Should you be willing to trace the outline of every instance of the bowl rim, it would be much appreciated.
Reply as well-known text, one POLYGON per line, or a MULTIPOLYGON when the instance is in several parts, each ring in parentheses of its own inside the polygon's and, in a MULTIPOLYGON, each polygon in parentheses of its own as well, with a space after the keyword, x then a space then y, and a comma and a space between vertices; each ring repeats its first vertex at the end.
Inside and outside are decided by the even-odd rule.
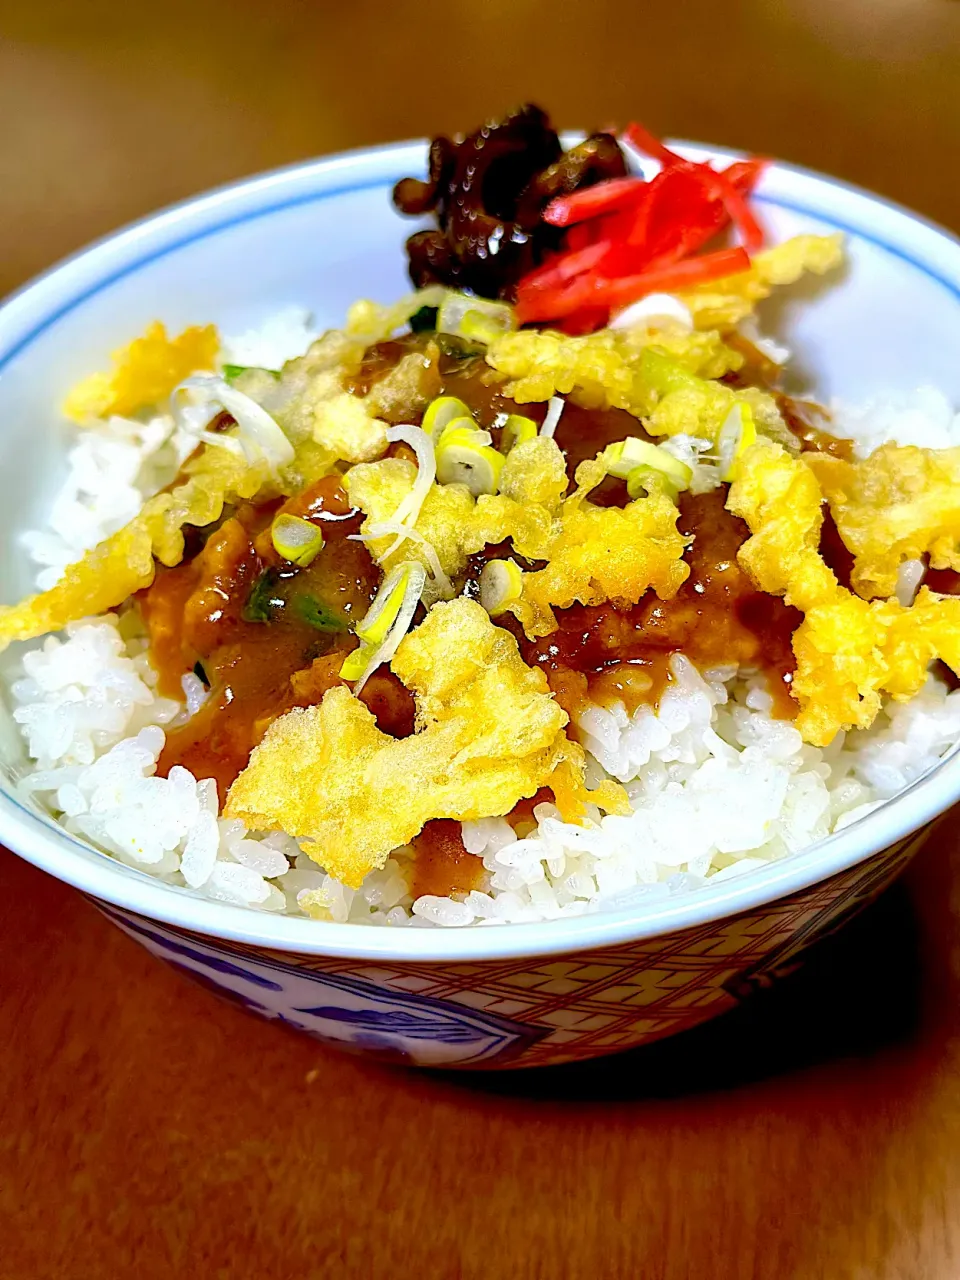
MULTIPOLYGON (((274 951, 380 961, 465 963, 561 954, 621 945, 703 925, 758 908, 811 887, 853 867, 919 830, 960 799, 960 749, 955 748, 931 771, 853 825, 779 861, 685 895, 657 897, 639 905, 555 920, 488 928, 398 929, 306 920, 213 901, 130 868, 66 832, 54 821, 0 788, 0 840, 21 857, 94 898, 153 920, 204 935, 274 951)), ((423 165, 426 141, 418 140, 352 150, 288 165, 214 188, 135 221, 68 256, 15 291, 0 306, 0 372, 40 335, 98 291, 156 258, 235 225, 295 205, 390 183, 423 165)), ((758 199, 808 214, 878 245, 938 281, 960 301, 960 239, 934 222, 849 183, 791 164, 773 161, 762 182, 758 199)), ((696 157, 737 158, 741 152, 705 144, 671 140, 671 145, 696 157)))

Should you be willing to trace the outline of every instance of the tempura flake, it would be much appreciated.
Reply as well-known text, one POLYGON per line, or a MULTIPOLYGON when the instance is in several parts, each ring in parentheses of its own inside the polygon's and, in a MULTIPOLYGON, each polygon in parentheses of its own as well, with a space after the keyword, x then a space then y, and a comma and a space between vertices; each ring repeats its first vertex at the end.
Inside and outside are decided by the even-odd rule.
POLYGON ((265 465, 251 465, 224 449, 206 445, 183 483, 148 500, 139 514, 128 525, 91 550, 82 560, 67 568, 61 580, 49 590, 12 606, 0 606, 0 650, 15 640, 29 639, 60 629, 73 620, 114 609, 153 581, 157 563, 175 566, 183 555, 185 525, 203 527, 220 518, 227 498, 253 498, 268 477, 265 465))
MULTIPOLYGON (((597 507, 586 499, 606 473, 603 463, 584 463, 577 475, 580 487, 564 500, 559 495, 567 485, 560 452, 553 440, 541 438, 516 447, 506 460, 500 494, 472 497, 464 484, 433 485, 424 501, 415 530, 435 550, 447 575, 462 571, 469 556, 510 539, 519 554, 534 561, 547 560, 546 567, 523 574, 523 596, 510 606, 530 638, 549 634, 557 626, 552 607, 566 608, 576 601, 587 606, 613 599, 635 604, 650 587, 665 599, 674 594, 689 572, 682 558, 686 542, 676 529, 677 507, 663 493, 638 499, 621 508, 597 507)), ((415 471, 411 464, 394 458, 352 469, 347 479, 350 496, 368 516, 367 532, 387 520, 413 486, 415 471)), ((408 554, 426 560, 422 546, 412 542, 388 555, 393 538, 386 534, 371 539, 371 548, 389 564, 408 554)))
POLYGON ((960 673, 960 597, 939 598, 924 587, 913 606, 905 609, 896 599, 864 601, 842 586, 820 556, 818 546, 823 519, 822 496, 814 472, 804 458, 792 458, 774 442, 754 445, 743 457, 739 479, 730 488, 728 508, 746 520, 753 536, 741 548, 740 561, 763 590, 780 595, 806 614, 792 641, 798 664, 791 689, 801 707, 796 723, 806 742, 825 747, 842 729, 869 727, 879 712, 883 692, 899 700, 911 699, 924 684, 931 659, 939 657, 960 673))
POLYGON ((960 569, 960 449, 926 449, 885 444, 860 462, 812 453, 808 461, 826 497, 843 542, 855 556, 851 586, 865 599, 891 595, 896 591, 898 569, 903 562, 928 555, 933 569, 960 569))
POLYGON ((488 363, 507 379, 504 392, 518 402, 545 401, 556 394, 570 395, 585 408, 620 408, 640 418, 652 411, 658 398, 639 358, 643 346, 652 343, 692 375, 714 379, 741 366, 741 356, 723 344, 717 333, 647 333, 607 329, 591 335, 571 337, 558 332, 526 330, 507 334, 489 345, 486 355, 488 363))
POLYGON ((402 642, 391 665, 417 701, 417 733, 399 741, 380 731, 368 709, 343 686, 329 691, 320 705, 292 711, 274 723, 229 793, 226 813, 253 828, 280 829, 302 840, 313 858, 349 887, 358 887, 369 870, 383 865, 392 850, 409 842, 430 818, 472 819, 509 812, 521 798, 533 795, 565 760, 576 757, 563 731, 568 717, 551 697, 543 673, 524 664, 512 637, 492 623, 478 603, 462 599, 435 605, 423 623, 402 642))
POLYGON ((769 296, 775 288, 791 285, 807 273, 823 275, 839 268, 843 261, 842 237, 840 233, 827 236, 800 235, 756 255, 748 271, 703 285, 680 296, 691 311, 698 329, 729 331, 753 313, 758 302, 769 296))
POLYGON ((212 325, 190 327, 174 338, 168 337, 165 326, 157 320, 141 336, 113 355, 114 367, 112 373, 94 373, 73 388, 64 404, 64 411, 68 417, 79 423, 112 415, 131 416, 146 407, 163 404, 177 385, 193 372, 215 369, 220 342, 216 328, 212 325))

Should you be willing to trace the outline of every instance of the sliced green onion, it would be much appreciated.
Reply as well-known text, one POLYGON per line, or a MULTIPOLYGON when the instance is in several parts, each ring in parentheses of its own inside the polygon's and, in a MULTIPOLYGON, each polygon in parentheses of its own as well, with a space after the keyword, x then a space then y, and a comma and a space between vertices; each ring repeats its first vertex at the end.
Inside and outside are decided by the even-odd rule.
POLYGON ((693 478, 692 468, 665 449, 647 442, 636 440, 631 451, 636 464, 626 476, 628 494, 634 500, 644 493, 665 492, 674 502, 681 491, 688 489, 693 478))
POLYGON ((479 342, 485 345, 489 345, 494 342, 506 332, 510 331, 495 319, 476 309, 471 309, 465 313, 460 323, 460 336, 470 340, 479 342))
POLYGON ((286 560, 302 567, 308 566, 315 558, 324 545, 323 533, 319 527, 300 517, 280 512, 271 524, 271 540, 277 553, 286 560))
MULTIPOLYGON (((433 544, 415 529, 392 521, 383 521, 370 524, 366 523, 362 532, 348 535, 348 539, 366 542, 370 542, 389 535, 396 535, 395 548, 408 540, 422 547, 426 562, 440 595, 445 599, 451 599, 457 594, 441 564, 439 557, 433 544)), ((377 559, 380 564, 386 559, 386 555, 377 559)))
POLYGON ((264 369, 254 366, 243 366, 227 363, 223 365, 223 376, 229 383, 252 369, 269 374, 276 380, 280 380, 281 374, 280 370, 264 369))
POLYGON ((678 361, 648 346, 643 349, 639 365, 641 377, 648 385, 662 396, 678 390, 688 390, 701 389, 711 384, 693 374, 678 361))
POLYGON ((661 487, 665 485, 674 496, 688 488, 693 477, 693 471, 689 466, 661 447, 635 437, 631 437, 607 447, 601 455, 607 464, 608 473, 628 481, 628 491, 631 497, 639 496, 630 489, 631 477, 635 488, 644 488, 643 477, 649 478, 649 473, 654 472, 662 476, 661 487))
MULTIPOLYGON (((428 434, 421 428, 408 425, 400 425, 387 428, 386 437, 389 443, 401 441, 413 449, 417 458, 417 475, 413 488, 401 501, 390 517, 394 521, 410 527, 415 526, 423 503, 436 477, 436 454, 433 442, 428 434)), ((384 557, 389 556, 398 548, 403 539, 398 537, 384 557)))
POLYGON ((469 419, 469 425, 475 426, 469 407, 461 400, 452 396, 442 396, 433 400, 425 411, 422 422, 422 429, 436 444, 445 427, 455 419, 464 418, 469 419))
POLYGON ((648 328, 662 328, 664 321, 680 325, 688 331, 693 329, 693 318, 689 308, 677 297, 664 293, 656 293, 647 295, 618 313, 610 323, 610 329, 626 329, 642 325, 648 328))
POLYGON ((657 447, 636 437, 627 437, 626 439, 612 443, 605 448, 601 456, 606 466, 608 474, 623 479, 637 466, 644 464, 652 464, 649 450, 657 447))
POLYGON ((492 437, 489 431, 478 428, 472 417, 457 417, 448 422, 441 432, 436 444, 438 455, 447 440, 457 433, 457 438, 463 438, 459 433, 467 432, 474 445, 492 445, 492 437))
POLYGON ((520 597, 522 593, 522 572, 514 561, 506 559, 495 559, 487 562, 482 569, 479 581, 480 603, 491 617, 495 617, 503 613, 509 604, 520 597))
POLYGON ((450 293, 440 305, 437 318, 437 331, 484 343, 488 343, 517 328, 516 316, 513 308, 507 304, 460 293, 450 293))
POLYGON ((381 644, 400 612, 410 574, 409 565, 404 565, 387 579, 364 618, 357 624, 356 633, 364 644, 375 646, 381 644))
POLYGON ((349 653, 342 664, 339 673, 341 679, 353 681, 359 680, 366 670, 371 653, 370 648, 361 644, 349 653))
POLYGON ((438 481, 443 484, 456 483, 465 483, 475 497, 484 494, 494 494, 497 490, 504 461, 503 455, 489 445, 489 433, 462 427, 445 431, 437 448, 436 460, 438 481))
POLYGON ((509 414, 502 426, 501 443, 501 451, 505 454, 510 452, 516 445, 537 438, 538 430, 536 422, 528 417, 516 414, 509 414))
POLYGON ((295 455, 293 446, 278 424, 261 405, 217 375, 195 374, 181 382, 171 394, 171 406, 179 424, 190 431, 190 421, 178 411, 180 395, 184 392, 196 392, 209 410, 212 418, 217 404, 226 411, 237 421, 236 436, 232 431, 214 434, 201 432, 200 436, 208 443, 219 443, 235 450, 239 444, 249 463, 253 463, 263 458, 274 471, 292 462, 295 455))
POLYGON ((731 482, 735 480, 739 471, 741 457, 746 450, 757 441, 757 432, 752 410, 748 404, 741 401, 733 406, 723 424, 718 435, 718 451, 720 459, 720 479, 725 482, 731 482))
POLYGON ((548 402, 548 409, 540 430, 540 435, 551 439, 554 435, 565 406, 565 402, 560 396, 553 396, 548 402))
POLYGON ((643 496, 650 496, 656 493, 664 493, 674 502, 678 496, 678 491, 666 474, 658 468, 647 465, 640 465, 632 470, 626 480, 628 493, 631 499, 637 499, 643 496))
POLYGON ((409 628, 421 597, 426 578, 426 569, 418 562, 405 562, 392 571, 383 582, 368 612, 358 625, 357 633, 361 640, 361 646, 349 654, 340 668, 340 674, 343 679, 356 681, 353 693, 359 693, 368 678, 381 664, 390 661, 409 628), (366 638, 381 635, 381 640, 366 638))

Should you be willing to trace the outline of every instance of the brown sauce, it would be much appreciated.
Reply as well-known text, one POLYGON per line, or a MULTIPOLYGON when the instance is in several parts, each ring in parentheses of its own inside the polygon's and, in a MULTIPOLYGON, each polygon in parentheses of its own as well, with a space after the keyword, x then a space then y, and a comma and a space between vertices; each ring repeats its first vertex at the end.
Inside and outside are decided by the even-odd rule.
MULTIPOLYGON (((379 584, 381 574, 362 544, 346 538, 362 523, 335 475, 290 500, 284 509, 322 525, 326 542, 315 561, 304 570, 282 563, 270 543, 269 525, 280 504, 240 508, 210 535, 188 530, 188 559, 175 569, 161 569, 141 600, 162 692, 180 697, 182 675, 195 668, 212 688, 207 702, 189 722, 168 734, 159 772, 181 763, 199 777, 215 777, 222 799, 270 723, 292 707, 314 705, 337 683, 344 655, 357 644, 350 626, 364 613, 379 584)), ((681 651, 701 669, 734 663, 766 672, 778 717, 791 718, 797 709, 789 690, 795 663, 790 640, 803 616, 777 598, 757 591, 737 564, 737 553, 750 531, 724 508, 725 492, 681 498, 678 528, 694 537, 685 555, 691 574, 672 601, 661 601, 650 594, 634 606, 580 606, 557 611, 558 630, 539 641, 528 641, 510 614, 500 620, 516 637, 526 662, 541 666, 558 701, 573 715, 588 699, 602 704, 622 700, 629 709, 656 703, 669 682, 671 656, 681 651)), ((542 422, 545 404, 517 404, 502 394, 502 381, 477 355, 427 333, 380 344, 370 350, 349 389, 365 395, 406 353, 431 350, 442 394, 459 396, 498 444, 501 418, 517 412, 542 422)), ((482 883, 482 861, 464 850, 458 821, 434 820, 416 837, 411 889, 413 895, 465 893, 482 883)), ((640 422, 624 411, 587 411, 567 401, 555 438, 567 457, 570 480, 580 462, 628 435, 646 437, 640 422)), ((402 737, 414 732, 414 698, 387 669, 371 677, 361 696, 384 731, 402 737)), ((780 396, 781 411, 804 446, 847 457, 849 446, 819 429, 818 408, 780 396)), ((851 558, 827 513, 820 550, 842 581, 848 581, 851 558)), ((473 556, 459 587, 475 597, 480 569, 488 558, 514 554, 510 542, 473 556)), ((590 496, 599 505, 624 505, 628 499, 624 483, 610 478, 590 496)), ((515 807, 512 822, 533 821, 533 805, 552 796, 545 791, 515 807)))
POLYGON ((855 557, 842 540, 829 506, 825 502, 822 507, 823 521, 818 549, 821 557, 827 565, 832 570, 841 586, 850 589, 855 557))
MULTIPOLYGON (((284 509, 317 523, 324 531, 325 545, 310 566, 302 569, 282 561, 270 543, 269 524, 279 505, 244 506, 213 532, 195 556, 173 569, 159 568, 155 581, 140 597, 162 693, 181 697, 181 676, 195 669, 210 687, 210 695, 201 709, 182 727, 169 731, 158 769, 164 777, 173 765, 182 764, 199 777, 216 779, 221 800, 271 722, 293 707, 317 703, 329 687, 341 683, 338 672, 344 657, 357 643, 350 626, 365 612, 380 582, 380 573, 363 544, 347 539, 363 518, 350 507, 337 477, 328 477, 288 502, 284 509)), ((371 678, 362 695, 384 731, 400 735, 412 731, 413 697, 388 671, 371 678)))
POLYGON ((781 414, 789 430, 801 443, 802 450, 821 452, 849 461, 853 458, 852 441, 831 435, 829 431, 831 420, 829 413, 821 406, 811 401, 798 400, 781 393, 775 396, 781 414))
POLYGON ((922 584, 935 593, 951 595, 960 595, 960 573, 950 568, 938 570, 927 568, 922 584))
MULTIPOLYGON (((540 427, 548 407, 542 402, 521 404, 502 394, 503 378, 488 366, 481 355, 457 353, 457 339, 437 355, 441 387, 439 394, 458 397, 468 406, 479 426, 491 431, 495 445, 499 445, 500 422, 510 413, 530 417, 540 427)), ((592 458, 609 444, 631 436, 650 439, 639 421, 625 410, 587 410, 567 400, 554 437, 566 456, 571 482, 578 463, 592 458)), ((415 351, 425 352, 438 337, 432 333, 424 333, 377 344, 369 349, 359 371, 346 385, 357 394, 367 394, 396 364, 403 356, 415 351)), ((627 500, 625 483, 610 480, 594 491, 591 499, 601 505, 623 505, 627 500)))
MULTIPOLYGON (((541 640, 530 643, 509 614, 499 621, 516 635, 525 661, 543 667, 556 697, 570 714, 589 699, 606 703, 622 699, 631 710, 642 703, 656 704, 670 678, 669 659, 680 650, 701 668, 732 663, 765 670, 775 702, 775 715, 792 718, 798 709, 789 689, 795 664, 790 639, 803 616, 777 598, 757 591, 737 563, 737 551, 749 535, 746 524, 724 510, 725 493, 682 497, 678 527, 695 537, 685 556, 691 568, 691 576, 672 600, 665 602, 649 597, 630 607, 577 605, 557 612, 559 630, 541 640)), ((520 412, 541 423, 547 407, 543 404, 519 405, 503 395, 501 381, 478 356, 441 353, 438 361, 443 394, 457 396, 467 404, 479 424, 497 436, 499 416, 520 412)), ((579 463, 629 435, 647 436, 638 420, 621 410, 589 411, 567 401, 555 437, 565 453, 570 481, 579 463)), ((368 390, 409 350, 424 350, 434 335, 422 333, 371 348, 358 377, 357 390, 368 390)), ((487 560, 514 554, 510 542, 486 548, 471 558, 460 587, 469 596, 477 597, 479 573, 487 560)), ((590 495, 600 505, 623 505, 629 500, 624 482, 610 478, 590 495)), ((840 444, 806 424, 808 446, 840 444)), ((844 549, 837 536, 834 561, 839 567, 844 549)), ((525 571, 538 568, 536 563, 520 562, 525 571)), ((795 408, 794 422, 801 423, 801 409, 795 408)))
POLYGON ((484 873, 482 858, 466 851, 463 843, 460 822, 446 819, 435 819, 428 822, 411 843, 415 853, 409 887, 412 897, 426 895, 448 896, 457 893, 465 894, 482 884, 484 873))
POLYGON ((636 605, 619 607, 610 602, 595 606, 576 605, 557 612, 558 630, 533 643, 520 636, 521 650, 526 661, 543 667, 560 703, 570 712, 588 698, 605 703, 622 698, 630 710, 643 703, 656 703, 670 677, 669 658, 680 651, 701 669, 733 663, 766 671, 778 716, 790 719, 797 711, 789 690, 795 665, 791 639, 803 616, 778 598, 758 591, 737 564, 736 553, 749 534, 746 524, 725 510, 723 493, 681 497, 678 528, 695 536, 685 555, 691 574, 672 600, 645 597, 636 605))

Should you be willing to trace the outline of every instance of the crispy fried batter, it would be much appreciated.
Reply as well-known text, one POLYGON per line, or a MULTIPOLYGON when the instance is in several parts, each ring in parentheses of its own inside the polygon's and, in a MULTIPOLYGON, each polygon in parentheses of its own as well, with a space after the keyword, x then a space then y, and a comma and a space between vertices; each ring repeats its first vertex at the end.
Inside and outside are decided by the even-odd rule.
POLYGON ((914 606, 905 610, 896 600, 864 601, 840 586, 817 552, 822 518, 822 496, 815 476, 805 460, 792 458, 776 445, 765 441, 745 451, 737 481, 731 487, 727 507, 746 521, 753 535, 742 547, 737 559, 760 587, 803 610, 806 616, 792 639, 798 664, 791 689, 801 708, 796 724, 806 742, 826 746, 842 728, 868 728, 879 711, 883 692, 905 701, 922 687, 930 660, 939 655, 953 670, 960 670, 960 601, 921 591, 914 606))
MULTIPOLYGON (((433 485, 426 496, 416 524, 416 532, 434 547, 444 571, 451 576, 462 571, 469 557, 489 543, 494 545, 511 537, 518 552, 533 559, 544 558, 554 534, 556 509, 567 484, 563 455, 554 441, 540 437, 515 447, 507 457, 501 475, 501 493, 474 498, 464 484, 433 485)), ((375 463, 355 466, 347 472, 344 482, 351 499, 368 517, 363 530, 390 520, 400 504, 413 488, 417 468, 406 460, 389 458, 375 463)), ((372 551, 388 568, 403 559, 417 558, 430 567, 421 544, 406 542, 390 555, 386 555, 396 538, 391 532, 369 542, 372 551)))
POLYGON ((560 392, 586 408, 620 408, 641 419, 651 436, 670 436, 682 433, 715 440, 729 413, 738 402, 748 403, 759 431, 790 447, 791 438, 772 396, 756 388, 734 389, 715 380, 741 365, 743 356, 724 345, 716 332, 669 333, 638 330, 605 330, 582 337, 570 337, 550 331, 524 331, 506 335, 488 348, 487 361, 510 378, 503 391, 520 402, 542 400, 560 392), (669 386, 654 376, 641 357, 646 346, 679 374, 669 386))
MULTIPOLYGON (((539 439, 513 449, 504 467, 503 493, 473 499, 464 485, 434 485, 425 499, 415 531, 432 544, 447 575, 461 573, 470 555, 511 538, 517 552, 528 559, 549 561, 545 569, 524 573, 522 597, 509 606, 532 639, 557 629, 552 607, 566 608, 575 601, 593 605, 611 599, 635 603, 651 587, 664 599, 673 596, 690 571, 682 558, 685 542, 676 528, 677 508, 664 494, 641 498, 621 508, 596 506, 587 501, 588 494, 606 475, 605 465, 597 460, 582 463, 577 472, 578 489, 566 499, 559 500, 566 483, 561 452, 552 440, 539 439)), ((388 459, 351 469, 345 480, 351 499, 369 516, 364 529, 388 519, 415 482, 415 467, 401 459, 388 459)), ((427 563, 422 547, 409 541, 385 560, 388 566, 398 558, 418 557, 427 563)), ((391 534, 370 541, 375 555, 384 556, 394 540, 391 534)))
POLYGON ((824 454, 811 453, 807 460, 827 498, 841 538, 855 557, 851 586, 864 599, 895 594, 898 567, 906 560, 929 554, 932 567, 960 569, 960 448, 937 450, 885 444, 862 461, 850 462, 824 454))
POLYGON ((577 743, 569 742, 569 754, 557 767, 547 783, 553 792, 558 810, 563 821, 574 823, 582 823, 588 805, 594 805, 609 813, 624 815, 631 813, 630 803, 623 786, 609 779, 601 781, 595 790, 588 790, 584 781, 585 752, 577 743))
POLYGON ((830 236, 800 235, 756 255, 749 270, 721 280, 709 282, 679 296, 691 310, 698 329, 728 332, 754 312, 757 302, 769 296, 774 288, 795 283, 806 272, 822 275, 838 267, 843 261, 842 236, 838 233, 830 236))
POLYGON ((132 522, 88 552, 81 561, 67 568, 62 579, 52 588, 12 606, 0 606, 0 650, 14 640, 27 640, 64 627, 68 622, 112 609, 154 580, 155 558, 167 565, 178 564, 183 555, 183 526, 203 527, 220 518, 227 496, 251 499, 267 480, 268 470, 266 463, 251 466, 226 449, 206 446, 188 468, 192 473, 185 482, 148 500, 132 522))
POLYGON ((576 601, 591 606, 609 600, 636 603, 651 587, 662 600, 672 597, 689 574, 689 567, 682 558, 686 542, 676 528, 677 506, 662 492, 630 502, 623 508, 599 507, 587 501, 588 493, 605 475, 604 464, 588 460, 577 469, 578 490, 564 501, 546 556, 548 563, 544 569, 524 574, 522 597, 510 606, 530 639, 547 635, 558 627, 552 608, 567 608, 576 601))
POLYGON ((387 340, 398 330, 405 327, 413 315, 425 307, 439 307, 451 291, 444 286, 432 285, 406 295, 394 304, 383 305, 364 298, 350 305, 343 333, 349 338, 361 342, 363 350, 375 343, 387 340))
POLYGON ((730 412, 739 404, 749 405, 757 430, 790 448, 791 438, 772 396, 756 388, 733 389, 721 383, 703 380, 699 384, 673 390, 662 397, 644 420, 644 425, 651 436, 669 436, 687 434, 715 441, 730 412))
MULTIPOLYGON (((466 486, 459 484, 435 485, 428 491, 417 519, 416 532, 430 543, 435 550, 445 574, 452 575, 462 571, 468 555, 469 531, 475 515, 475 500, 466 486)), ((367 515, 362 532, 368 534, 372 526, 391 521, 401 502, 413 489, 417 472, 415 465, 401 458, 386 458, 377 462, 355 466, 346 473, 344 483, 351 501, 367 515)), ((397 538, 392 531, 368 541, 372 553, 388 569, 403 560, 416 559, 429 567, 429 560, 421 543, 406 540, 391 554, 387 555, 397 538)))
POLYGON ((894 602, 890 602, 892 615, 885 645, 888 673, 885 683, 888 692, 900 701, 909 698, 923 685, 930 662, 939 656, 954 673, 960 671, 960 597, 937 595, 923 586, 910 609, 893 608, 894 602))
POLYGON ((889 619, 883 609, 872 606, 838 586, 836 597, 810 609, 792 640, 797 663, 792 689, 802 708, 795 724, 806 742, 825 747, 843 728, 868 728, 880 710, 882 693, 888 672, 883 650, 889 619))
POLYGON ((407 421, 423 412, 433 393, 438 393, 439 381, 435 363, 416 353, 402 359, 366 396, 358 396, 343 390, 344 367, 316 374, 307 383, 303 391, 278 415, 282 425, 295 425, 308 420, 313 439, 337 458, 348 463, 368 462, 381 456, 387 448, 387 421, 407 421))
POLYGON ((247 373, 237 385, 269 411, 296 445, 311 438, 323 451, 346 463, 361 463, 380 457, 387 447, 386 433, 387 421, 409 421, 437 392, 439 381, 435 360, 416 352, 401 360, 365 397, 345 391, 345 380, 358 371, 367 348, 388 338, 423 306, 439 305, 447 291, 433 287, 410 295, 389 308, 364 300, 352 305, 344 330, 331 330, 315 341, 304 355, 285 364, 280 381, 247 373))
POLYGON ((803 462, 793 459, 777 446, 764 443, 752 446, 742 456, 738 481, 731 487, 727 508, 746 521, 754 536, 741 546, 738 560, 761 589, 771 594, 783 595, 788 603, 804 611, 837 593, 837 580, 817 552, 822 524, 822 496, 815 476, 803 462))
POLYGON ((224 448, 206 445, 182 467, 181 482, 147 500, 138 515, 126 526, 93 548, 78 562, 67 567, 61 580, 52 588, 12 606, 0 606, 0 651, 13 641, 30 639, 59 629, 71 621, 113 609, 153 581, 156 560, 167 566, 179 564, 184 552, 184 526, 202 528, 220 519, 225 503, 276 493, 290 495, 328 474, 334 459, 309 440, 297 448, 293 461, 277 476, 264 461, 249 465, 244 458, 224 448))
POLYGON ((639 356, 643 346, 653 343, 691 373, 704 378, 717 378, 740 367, 743 357, 724 345, 716 333, 696 333, 669 335, 659 332, 648 336, 642 331, 604 329, 591 335, 572 337, 553 331, 523 331, 506 334, 487 348, 486 360, 509 380, 503 392, 520 403, 546 400, 557 394, 569 395, 584 408, 621 408, 640 418, 651 411, 657 401, 640 369, 639 356))
POLYGON ((558 507, 568 487, 568 481, 564 455, 553 438, 538 436, 513 447, 507 455, 500 477, 500 494, 521 504, 536 504, 552 512, 558 507))
POLYGON ((181 381, 195 371, 215 369, 220 338, 214 325, 188 328, 175 338, 168 337, 163 323, 154 322, 143 335, 112 355, 115 367, 111 374, 94 373, 74 387, 65 399, 64 410, 68 417, 80 423, 113 414, 130 415, 143 408, 162 403, 181 381))
MULTIPOLYGON (((565 737, 566 714, 553 700, 542 672, 524 665, 512 636, 491 623, 481 606, 463 598, 434 606, 423 623, 403 641, 393 661, 393 670, 416 697, 418 733, 399 741, 381 732, 368 709, 343 686, 329 691, 319 706, 293 711, 275 722, 231 789, 225 812, 253 828, 282 830, 304 841, 310 854, 333 875, 356 888, 371 869, 383 865, 392 850, 410 841, 429 819, 440 817, 463 820, 508 813, 521 798, 533 795, 565 760, 581 779, 582 754, 565 737)), ((623 792, 604 798, 612 804, 623 804, 623 792)), ((580 795, 574 782, 572 807, 580 795)))

